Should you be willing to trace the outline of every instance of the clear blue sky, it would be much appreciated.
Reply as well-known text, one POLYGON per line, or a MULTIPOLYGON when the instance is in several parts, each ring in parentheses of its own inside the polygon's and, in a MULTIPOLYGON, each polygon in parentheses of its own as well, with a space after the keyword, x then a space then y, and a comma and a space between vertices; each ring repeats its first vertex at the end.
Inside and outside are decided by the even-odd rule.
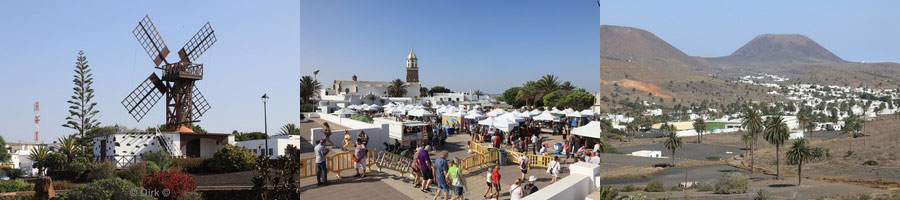
POLYGON ((150 59, 141 49, 131 32, 144 15, 149 14, 172 51, 170 58, 178 56, 174 53, 208 20, 211 24, 220 40, 199 60, 206 65, 204 80, 197 83, 213 108, 201 119, 200 125, 212 132, 251 131, 263 131, 262 104, 259 97, 266 92, 271 96, 269 107, 269 133, 275 132, 281 124, 298 121, 298 115, 300 60, 297 56, 301 50, 299 15, 300 1, 265 1, 265 3, 237 4, 218 1, 105 1, 101 3, 92 1, 60 1, 52 3, 41 3, 29 1, 9 1, 0 6, 0 60, 4 60, 0 77, 0 132, 8 141, 33 140, 32 102, 39 100, 42 105, 41 140, 51 142, 60 136, 73 133, 71 129, 61 127, 68 112, 66 101, 71 94, 73 70, 77 51, 84 49, 94 74, 96 95, 99 111, 99 121, 106 125, 116 124, 142 128, 164 123, 164 102, 158 103, 147 117, 137 124, 119 102, 152 72, 160 72, 152 68, 150 59))
POLYGON ((602 24, 626 26, 640 28, 651 32, 692 56, 724 56, 730 54, 759 34, 772 33, 797 33, 806 35, 845 60, 856 61, 883 61, 900 62, 900 11, 900 1, 879 0, 875 1, 815 1, 811 0, 797 1, 701 1, 697 0, 675 1, 656 1, 640 0, 634 1, 602 0, 600 19, 602 24))
POLYGON ((522 85, 525 81, 538 79, 545 74, 552 74, 590 91, 597 91, 599 87, 599 23, 600 11, 595 0, 551 1, 408 1, 313 1, 303 2, 300 9, 301 43, 300 56, 305 75, 311 75, 316 68, 321 70, 318 76, 324 87, 331 87, 333 80, 350 80, 353 74, 366 81, 389 81, 399 78, 405 81, 405 60, 410 48, 414 47, 419 60, 419 76, 423 85, 430 88, 436 85, 445 86, 455 91, 473 91, 479 89, 488 93, 500 93, 507 88, 522 85))

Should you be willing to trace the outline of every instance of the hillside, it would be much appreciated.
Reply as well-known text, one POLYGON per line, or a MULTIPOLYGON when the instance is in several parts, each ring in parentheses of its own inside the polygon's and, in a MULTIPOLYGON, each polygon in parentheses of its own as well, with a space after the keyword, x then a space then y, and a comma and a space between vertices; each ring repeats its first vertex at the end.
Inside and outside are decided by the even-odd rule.
POLYGON ((727 79, 735 79, 741 76, 762 73, 776 74, 790 78, 792 83, 810 83, 834 85, 858 86, 862 85, 877 88, 895 88, 898 84, 900 72, 900 64, 888 62, 882 63, 863 63, 846 61, 806 36, 798 34, 764 34, 756 37, 728 56, 709 58, 698 58, 711 66, 707 68, 700 68, 711 74, 727 79))
POLYGON ((670 106, 677 104, 688 105, 705 101, 727 104, 741 99, 748 100, 772 99, 766 93, 766 89, 718 79, 704 72, 713 69, 706 61, 689 56, 667 42, 647 31, 635 28, 627 27, 603 25, 600 32, 601 42, 601 99, 604 95, 608 100, 601 105, 612 107, 624 102, 632 102, 636 100, 645 100, 670 106))

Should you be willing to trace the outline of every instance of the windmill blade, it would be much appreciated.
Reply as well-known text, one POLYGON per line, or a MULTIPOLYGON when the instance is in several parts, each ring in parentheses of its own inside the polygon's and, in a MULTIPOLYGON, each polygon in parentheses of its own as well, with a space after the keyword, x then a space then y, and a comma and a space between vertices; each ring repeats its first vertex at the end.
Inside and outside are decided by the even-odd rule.
POLYGON ((155 73, 153 73, 144 81, 121 102, 128 112, 130 114, 139 122, 159 100, 162 96, 163 93, 167 92, 162 82, 155 73))
POLYGON ((150 19, 149 16, 145 16, 138 24, 133 31, 135 37, 156 66, 159 66, 162 62, 167 64, 166 57, 170 52, 160 35, 155 26, 150 19))
POLYGON ((187 42, 183 48, 179 50, 178 54, 182 61, 188 61, 193 62, 201 55, 212 45, 217 41, 217 39, 211 26, 209 22, 207 22, 192 38, 189 42, 187 42))
POLYGON ((209 105, 207 101, 199 90, 196 86, 196 85, 193 87, 192 96, 192 112, 191 114, 193 119, 195 120, 202 116, 205 112, 209 110, 211 106, 209 105))

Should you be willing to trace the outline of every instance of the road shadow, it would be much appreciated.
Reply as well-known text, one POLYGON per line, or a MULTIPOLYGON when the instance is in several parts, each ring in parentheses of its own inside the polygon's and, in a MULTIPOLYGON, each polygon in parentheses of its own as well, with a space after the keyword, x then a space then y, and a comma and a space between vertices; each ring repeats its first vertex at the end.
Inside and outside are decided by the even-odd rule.
POLYGON ((773 185, 769 185, 768 187, 777 188, 789 187, 796 186, 795 184, 771 184, 773 185))

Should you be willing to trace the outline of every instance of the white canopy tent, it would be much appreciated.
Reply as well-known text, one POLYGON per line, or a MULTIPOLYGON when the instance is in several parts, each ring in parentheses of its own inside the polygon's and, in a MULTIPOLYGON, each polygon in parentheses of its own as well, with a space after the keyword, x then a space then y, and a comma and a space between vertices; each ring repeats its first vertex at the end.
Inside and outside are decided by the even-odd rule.
POLYGON ((552 113, 548 111, 544 111, 544 112, 532 118, 533 120, 542 121, 558 121, 558 118, 555 116, 551 114, 552 113))
POLYGON ((408 112, 409 117, 410 116, 423 117, 431 116, 434 114, 426 110, 422 109, 415 109, 408 112))
POLYGON ((513 113, 507 113, 499 116, 497 117, 499 118, 505 118, 510 120, 508 121, 519 122, 526 121, 522 118, 517 115, 513 113))
POLYGON ((489 126, 493 128, 496 128, 502 131, 509 132, 515 127, 519 124, 518 123, 514 121, 510 121, 509 119, 501 117, 491 117, 478 122, 479 125, 484 125, 489 126))
POLYGON ((349 115, 356 114, 358 113, 348 108, 343 108, 331 113, 333 114, 341 116, 345 115, 349 115))
POLYGON ((596 138, 600 139, 601 135, 601 131, 602 133, 600 121, 591 121, 591 122, 584 126, 578 127, 573 129, 572 132, 573 135, 577 135, 585 137, 596 138))
POLYGON ((587 116, 594 116, 595 114, 594 112, 588 109, 586 109, 580 112, 582 114, 580 115, 587 116))
POLYGON ((467 114, 464 118, 469 119, 480 119, 484 118, 484 116, 476 112, 477 113, 471 113, 467 114))

